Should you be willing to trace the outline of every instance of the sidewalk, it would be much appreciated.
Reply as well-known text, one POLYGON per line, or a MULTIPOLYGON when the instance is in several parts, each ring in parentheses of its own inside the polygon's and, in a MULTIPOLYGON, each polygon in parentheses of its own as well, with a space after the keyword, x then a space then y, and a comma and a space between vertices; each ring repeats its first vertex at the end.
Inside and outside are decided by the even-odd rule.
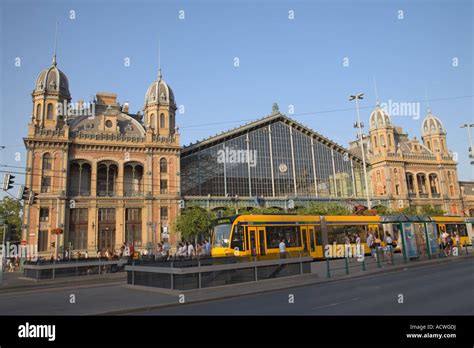
POLYGON ((3 280, 0 286, 0 294, 9 292, 13 292, 43 289, 50 289, 58 287, 80 285, 103 284, 115 282, 119 282, 122 284, 126 282, 126 272, 112 273, 100 275, 95 275, 79 277, 61 278, 50 280, 44 280, 38 281, 34 279, 24 277, 22 272, 3 272, 3 280))
MULTIPOLYGON (((352 272, 348 276, 344 273, 331 275, 331 278, 327 278, 325 269, 326 265, 325 261, 312 263, 312 271, 314 268, 315 273, 299 276, 243 283, 196 290, 170 290, 141 286, 123 285, 127 288, 150 293, 171 295, 174 300, 152 305, 134 308, 126 308, 103 312, 95 314, 108 315, 114 315, 129 314, 178 305, 182 304, 184 299, 184 304, 204 302, 214 300, 227 299, 233 297, 238 297, 253 294, 293 288, 322 283, 338 281, 371 276, 392 272, 402 271, 414 268, 423 267, 432 267, 437 265, 460 260, 470 259, 474 259, 474 254, 469 255, 436 259, 397 264, 392 266, 384 264, 382 268, 378 268, 377 264, 367 264, 366 271, 362 271, 362 266, 359 271, 352 272)), ((332 260, 340 263, 344 263, 344 260, 332 260)))

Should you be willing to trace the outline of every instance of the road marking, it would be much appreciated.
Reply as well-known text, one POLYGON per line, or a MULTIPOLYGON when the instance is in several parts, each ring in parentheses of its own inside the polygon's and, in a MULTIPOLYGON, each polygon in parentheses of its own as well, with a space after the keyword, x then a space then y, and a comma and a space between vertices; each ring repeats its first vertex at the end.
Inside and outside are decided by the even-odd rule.
POLYGON ((342 304, 359 300, 361 299, 358 297, 356 298, 354 298, 347 300, 339 302, 333 303, 326 305, 315 307, 311 308, 314 309, 312 310, 317 309, 331 307, 333 307, 342 304))

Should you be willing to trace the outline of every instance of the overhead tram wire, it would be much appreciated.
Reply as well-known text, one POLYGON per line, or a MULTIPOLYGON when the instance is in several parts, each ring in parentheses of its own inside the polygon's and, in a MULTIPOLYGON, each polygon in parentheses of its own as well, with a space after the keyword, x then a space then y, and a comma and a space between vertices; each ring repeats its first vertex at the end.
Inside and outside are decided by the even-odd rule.
MULTIPOLYGON (((222 122, 206 123, 190 125, 180 126, 179 129, 192 128, 198 127, 219 125, 236 123, 249 122, 255 121, 257 119, 253 118, 251 119, 246 119, 234 120, 222 122)), ((338 109, 333 109, 325 110, 310 112, 297 113, 291 114, 292 117, 305 116, 321 114, 336 112, 350 111, 354 111, 356 108, 340 108, 338 109)), ((470 98, 474 97, 474 95, 466 95, 462 96, 439 98, 433 98, 428 100, 424 99, 423 100, 407 101, 405 102, 414 103, 425 103, 428 101, 441 101, 461 99, 466 98, 470 98)), ((24 146, 24 144, 19 145, 2 146, 3 148, 7 148, 24 146)), ((374 107, 370 104, 369 106, 359 107, 359 109, 371 109, 374 107)))
MULTIPOLYGON (((320 114, 348 111, 354 111, 356 108, 341 108, 337 109, 333 109, 317 111, 312 112, 294 113, 290 115, 291 117, 306 116, 320 114)), ((180 126, 179 129, 188 128, 192 128, 196 127, 217 125, 224 124, 235 123, 248 122, 255 121, 255 119, 241 119, 239 120, 234 120, 230 121, 209 123, 197 124, 185 126, 180 126)), ((467 95, 463 96, 440 98, 430 99, 430 101, 437 101, 452 100, 466 98, 470 98, 474 97, 474 95, 467 95)), ((422 100, 408 101, 406 103, 417 103, 426 102, 426 98, 422 100)), ((370 106, 359 107, 359 109, 372 109, 374 105, 368 105, 370 106)))

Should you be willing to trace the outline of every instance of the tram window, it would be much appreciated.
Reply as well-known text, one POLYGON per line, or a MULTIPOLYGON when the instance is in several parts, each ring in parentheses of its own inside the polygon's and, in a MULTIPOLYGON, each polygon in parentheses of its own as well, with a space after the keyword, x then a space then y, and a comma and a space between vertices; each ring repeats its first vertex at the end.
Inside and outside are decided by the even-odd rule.
POLYGON ((468 236, 467 231, 466 225, 464 224, 460 224, 458 225, 459 235, 461 237, 466 237, 468 236))
POLYGON ((338 244, 345 244, 345 240, 346 236, 350 239, 351 243, 356 243, 356 235, 359 235, 361 242, 365 242, 367 237, 366 226, 360 225, 335 225, 333 226, 328 226, 328 243, 331 244, 335 243, 338 244))
POLYGON ((445 226, 447 231, 450 235, 459 234, 460 237, 467 236, 467 230, 465 225, 463 224, 450 224, 445 226))
POLYGON ((458 229, 456 224, 446 224, 446 232, 450 234, 452 236, 453 234, 457 234, 458 233, 458 229))
POLYGON ((245 250, 244 247, 244 230, 243 226, 236 226, 232 235, 231 248, 234 249, 235 249, 237 246, 238 250, 242 251, 245 250))
POLYGON ((312 252, 315 251, 315 241, 314 234, 313 230, 309 229, 308 232, 309 232, 310 240, 310 249, 312 252))
POLYGON ((277 248, 282 239, 285 239, 286 247, 297 247, 301 246, 300 232, 299 227, 295 226, 266 226, 266 234, 267 248, 269 249, 273 248, 277 248))
POLYGON ((322 245, 322 234, 321 227, 318 225, 315 226, 316 243, 318 245, 322 245))
POLYGON ((398 241, 400 236, 400 228, 399 224, 392 224, 392 239, 398 241))

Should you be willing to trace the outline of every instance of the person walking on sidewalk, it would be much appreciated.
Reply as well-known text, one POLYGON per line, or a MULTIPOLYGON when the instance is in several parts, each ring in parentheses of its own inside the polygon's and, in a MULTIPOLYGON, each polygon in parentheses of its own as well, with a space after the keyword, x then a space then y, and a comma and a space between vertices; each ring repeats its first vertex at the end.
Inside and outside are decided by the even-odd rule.
POLYGON ((372 233, 373 232, 369 232, 369 234, 366 240, 366 243, 369 249, 370 249, 371 255, 375 258, 376 258, 375 247, 375 239, 372 233))
POLYGON ((280 258, 282 259, 286 258, 286 246, 284 238, 283 240, 282 238, 280 244, 279 242, 279 246, 280 258))
POLYGON ((387 263, 390 264, 391 264, 391 256, 393 244, 393 240, 390 234, 390 233, 387 232, 385 239, 386 246, 384 249, 384 257, 387 261, 387 257, 388 259, 387 263))

